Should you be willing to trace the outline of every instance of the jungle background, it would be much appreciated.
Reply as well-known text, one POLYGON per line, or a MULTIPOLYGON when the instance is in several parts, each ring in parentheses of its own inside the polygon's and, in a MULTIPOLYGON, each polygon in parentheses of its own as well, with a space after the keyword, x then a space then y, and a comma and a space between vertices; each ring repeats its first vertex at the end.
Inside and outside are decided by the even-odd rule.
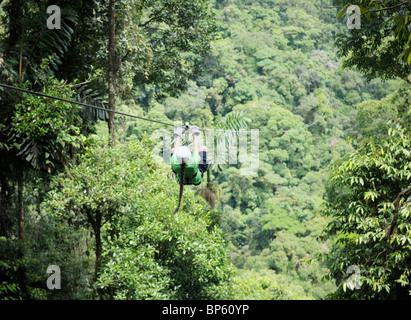
POLYGON ((395 299, 409 296, 410 197, 409 69, 408 52, 407 8, 363 15, 361 30, 348 30, 345 19, 336 17, 347 2, 280 0, 184 1, 180 0, 58 1, 0 0, 0 82, 51 95, 87 103, 167 123, 188 122, 201 128, 259 130, 259 165, 257 174, 242 174, 242 164, 211 165, 200 187, 185 186, 181 210, 173 216, 180 190, 168 164, 152 156, 160 141, 156 129, 174 131, 160 124, 102 112, 72 104, 0 88, 0 298, 5 299, 241 299, 395 299), (61 289, 49 290, 46 285, 50 264, 61 269, 61 289), (48 29, 49 5, 61 7, 61 29, 48 29), (360 288, 350 287, 348 267, 354 265, 361 270, 360 288))

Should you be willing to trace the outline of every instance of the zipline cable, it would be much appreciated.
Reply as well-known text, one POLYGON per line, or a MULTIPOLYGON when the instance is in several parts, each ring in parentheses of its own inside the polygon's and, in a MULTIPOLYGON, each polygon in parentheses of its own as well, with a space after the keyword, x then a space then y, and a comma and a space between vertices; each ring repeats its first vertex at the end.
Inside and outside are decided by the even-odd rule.
POLYGON ((129 117, 157 123, 169 126, 171 126, 175 127, 175 124, 172 124, 156 120, 154 120, 138 116, 125 113, 108 109, 89 104, 57 97, 24 89, 17 87, 1 83, 0 84, 1 88, 2 87, 35 95, 52 99, 54 99, 69 103, 77 104, 82 106, 113 113, 129 117))

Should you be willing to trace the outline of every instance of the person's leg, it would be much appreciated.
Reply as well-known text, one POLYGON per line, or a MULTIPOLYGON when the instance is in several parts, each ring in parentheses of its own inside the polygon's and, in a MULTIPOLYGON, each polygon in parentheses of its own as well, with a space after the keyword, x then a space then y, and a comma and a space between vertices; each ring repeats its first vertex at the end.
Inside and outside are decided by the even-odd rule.
POLYGON ((199 169, 202 173, 202 175, 206 172, 208 168, 207 157, 207 149, 204 145, 203 147, 199 148, 199 154, 201 158, 200 164, 199 165, 199 169))
POLYGON ((197 135, 193 135, 193 152, 195 152, 199 153, 199 152, 198 136, 197 135))
POLYGON ((206 164, 206 155, 207 149, 205 146, 199 147, 198 138, 198 136, 197 135, 193 135, 193 152, 197 152, 200 156, 201 158, 200 164, 206 164))

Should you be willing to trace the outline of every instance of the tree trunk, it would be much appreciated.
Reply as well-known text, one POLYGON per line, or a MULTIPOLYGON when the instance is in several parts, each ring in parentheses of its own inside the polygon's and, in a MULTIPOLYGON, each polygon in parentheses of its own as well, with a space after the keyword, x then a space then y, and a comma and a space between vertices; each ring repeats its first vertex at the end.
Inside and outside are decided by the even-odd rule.
MULTIPOLYGON (((108 10, 109 18, 109 45, 108 52, 109 50, 108 69, 108 79, 109 101, 109 109, 115 112, 115 97, 116 87, 115 83, 116 77, 116 57, 115 28, 115 0, 109 0, 109 6, 108 10)), ((111 145, 114 146, 115 142, 114 123, 114 113, 109 111, 108 128, 111 141, 111 145)))
POLYGON ((7 208, 11 207, 10 193, 11 193, 6 176, 1 175, 0 178, 0 236, 2 236, 8 238, 9 236, 9 230, 12 228, 9 228, 11 222, 10 221, 9 212, 7 208))
POLYGON ((24 35, 24 31, 22 31, 22 33, 20 43, 20 48, 19 65, 19 73, 18 80, 19 84, 21 84, 22 76, 22 69, 23 57, 23 53, 24 35))
POLYGON ((102 259, 102 252, 101 231, 99 226, 98 225, 95 229, 95 256, 96 254, 95 268, 94 277, 95 281, 97 280, 99 271, 100 271, 102 259))
POLYGON ((18 206, 17 210, 18 220, 18 238, 21 244, 23 244, 25 239, 24 230, 24 209, 23 190, 24 186, 23 179, 23 174, 21 171, 18 176, 18 206))
POLYGON ((26 5, 23 0, 14 0, 8 11, 9 19, 9 23, 8 27, 9 29, 8 34, 9 34, 6 52, 9 53, 15 45, 19 42, 22 32, 23 26, 20 22, 19 18, 24 13, 26 5))
MULTIPOLYGON (((102 252, 103 250, 101 238, 102 216, 101 212, 97 212, 95 218, 93 227, 95 236, 95 255, 96 257, 95 262, 94 279, 94 283, 98 280, 98 276, 101 268, 102 262, 102 252)), ((98 288, 96 288, 96 291, 100 299, 104 299, 104 289, 98 288)))
POLYGON ((17 199, 18 202, 17 207, 17 211, 18 233, 18 251, 17 255, 18 263, 18 267, 16 271, 17 277, 17 281, 18 281, 23 298, 24 299, 29 298, 25 295, 27 295, 26 282, 27 278, 26 277, 26 273, 25 264, 21 262, 24 260, 25 252, 25 246, 24 241, 25 243, 24 220, 24 201, 23 197, 24 181, 24 174, 22 171, 18 173, 17 180, 17 189, 18 187, 17 194, 18 192, 17 199))
POLYGON ((94 232, 95 240, 95 252, 96 258, 95 262, 94 279, 96 281, 100 270, 102 259, 102 248, 101 235, 102 217, 102 213, 97 211, 93 218, 93 213, 91 212, 86 211, 87 217, 90 224, 94 232))
MULTIPOLYGON (((103 251, 101 238, 102 216, 101 212, 96 211, 95 214, 91 211, 86 210, 85 212, 87 216, 87 221, 91 226, 94 233, 95 241, 95 261, 93 281, 96 282, 98 278, 98 275, 100 271, 102 260, 102 251, 103 251)), ((97 293, 101 298, 103 294, 101 290, 97 288, 97 293)))

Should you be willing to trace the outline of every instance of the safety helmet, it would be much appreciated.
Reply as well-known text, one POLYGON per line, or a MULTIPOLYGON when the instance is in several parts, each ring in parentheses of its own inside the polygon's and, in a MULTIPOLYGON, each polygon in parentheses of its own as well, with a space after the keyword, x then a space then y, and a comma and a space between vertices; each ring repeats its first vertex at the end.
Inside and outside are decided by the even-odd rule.
POLYGON ((183 162, 187 164, 190 160, 192 155, 190 149, 186 146, 182 146, 178 148, 176 152, 176 157, 179 164, 182 164, 183 162))

